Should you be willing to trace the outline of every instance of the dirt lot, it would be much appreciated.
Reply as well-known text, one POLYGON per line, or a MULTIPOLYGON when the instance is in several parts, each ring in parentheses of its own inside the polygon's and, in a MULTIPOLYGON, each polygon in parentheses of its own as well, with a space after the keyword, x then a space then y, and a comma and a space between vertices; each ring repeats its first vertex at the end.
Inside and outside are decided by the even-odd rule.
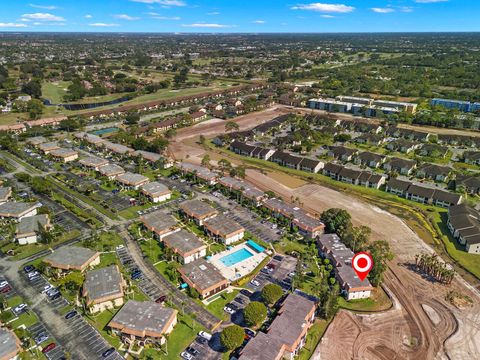
MULTIPOLYGON (((272 190, 288 202, 293 197, 298 198, 303 207, 317 214, 328 208, 335 207, 344 208, 350 212, 355 224, 365 224, 372 228, 373 238, 389 240, 396 257, 390 264, 384 282, 398 301, 397 309, 374 315, 360 315, 344 311, 340 312, 330 326, 316 352, 314 359, 467 359, 480 358, 480 294, 473 291, 459 276, 449 287, 433 283, 415 272, 410 268, 415 254, 431 250, 401 219, 379 208, 348 195, 316 184, 306 184, 283 173, 261 172, 249 169, 246 178, 264 190, 272 190), (474 306, 459 310, 444 300, 446 292, 454 288, 474 299, 474 306), (436 324, 430 319, 421 304, 429 306, 440 321, 436 324)), ((224 132, 223 124, 213 123, 179 132, 178 141, 172 144, 172 152, 176 157, 185 159, 188 153, 188 161, 198 164, 206 150, 193 140, 201 134, 210 136, 224 132)), ((280 110, 260 113, 242 117, 242 129, 270 119, 280 110)))

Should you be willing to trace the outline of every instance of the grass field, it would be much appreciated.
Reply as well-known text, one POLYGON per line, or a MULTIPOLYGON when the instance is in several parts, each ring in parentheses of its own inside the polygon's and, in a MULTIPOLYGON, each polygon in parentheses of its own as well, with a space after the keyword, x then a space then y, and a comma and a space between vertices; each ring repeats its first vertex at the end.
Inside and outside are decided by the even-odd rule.
POLYGON ((66 81, 50 82, 44 81, 42 84, 42 94, 44 98, 50 100, 53 104, 63 103, 63 97, 67 92, 66 90, 71 83, 72 82, 66 81))
POLYGON ((379 287, 374 289, 370 298, 366 299, 352 300, 348 301, 343 297, 339 297, 339 307, 349 310, 360 312, 375 312, 388 310, 393 305, 390 299, 382 288, 379 287))

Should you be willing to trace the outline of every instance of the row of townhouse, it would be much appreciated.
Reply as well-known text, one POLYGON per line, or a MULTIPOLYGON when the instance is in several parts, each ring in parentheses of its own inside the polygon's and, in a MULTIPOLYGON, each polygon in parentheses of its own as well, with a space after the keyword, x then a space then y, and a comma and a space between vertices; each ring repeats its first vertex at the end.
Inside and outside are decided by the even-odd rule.
POLYGON ((337 234, 323 234, 317 238, 317 244, 319 255, 323 258, 329 259, 334 267, 335 276, 341 288, 342 295, 348 300, 361 299, 370 298, 373 287, 367 279, 363 281, 357 276, 352 266, 352 260, 355 254, 348 248, 345 245, 337 234))
MULTIPOLYGON (((311 214, 298 207, 290 205, 279 199, 270 199, 260 190, 253 185, 245 181, 226 176, 219 176, 215 173, 203 167, 194 165, 185 167, 185 163, 180 163, 183 173, 193 173, 198 174, 207 171, 209 176, 203 181, 210 184, 217 184, 227 190, 232 192, 241 194, 242 198, 248 200, 253 206, 262 207, 269 211, 273 216, 282 218, 288 221, 289 226, 296 229, 305 237, 314 238, 324 232, 324 224, 319 220, 317 216, 311 214)), ((187 215, 191 213, 190 217, 196 221, 198 225, 203 225, 204 219, 200 216, 201 212, 192 208, 184 211, 187 215)), ((213 216, 213 207, 211 213, 206 210, 204 216, 213 216)), ((204 209, 207 204, 203 203, 197 205, 204 209)), ((235 230, 233 224, 229 226, 235 230)), ((224 223, 228 223, 227 219, 224 223)))
POLYGON ((438 165, 429 163, 424 163, 418 166, 416 161, 382 155, 366 151, 367 152, 359 152, 357 149, 349 148, 342 146, 332 146, 328 151, 327 155, 334 158, 334 159, 346 162, 352 162, 358 165, 365 166, 376 169, 377 168, 382 168, 386 172, 395 172, 399 174, 408 176, 415 174, 416 177, 423 179, 430 179, 439 182, 445 182, 452 174, 453 170, 451 167, 438 165))
POLYGON ((378 189, 386 182, 386 177, 381 175, 372 173, 367 171, 358 170, 347 168, 342 165, 331 163, 327 163, 322 171, 323 175, 327 176, 335 180, 355 185, 378 189))
POLYGON ((465 250, 469 253, 480 254, 480 213, 475 209, 465 204, 459 204, 461 205, 451 206, 448 211, 448 218, 447 225, 452 235, 461 245, 465 246, 465 250))
POLYGON ((42 136, 37 136, 39 137, 34 137, 27 140, 27 143, 41 151, 44 154, 50 156, 56 160, 61 162, 66 163, 76 160, 78 157, 78 152, 72 149, 63 148, 56 142, 49 142, 46 138, 42 136))
POLYGON ((230 150, 242 156, 247 156, 264 160, 268 160, 289 168, 315 173, 317 173, 324 167, 324 163, 319 160, 294 155, 285 152, 248 144, 240 141, 233 141, 230 145, 230 150))
POLYGON ((446 191, 423 186, 411 183, 411 182, 392 178, 387 182, 385 191, 405 198, 414 201, 424 204, 431 205, 431 204, 445 208, 449 208, 450 206, 459 205, 462 201, 462 197, 463 196, 446 191))
POLYGON ((276 317, 268 327, 266 332, 258 332, 255 337, 250 340, 245 347, 241 350, 239 360, 256 360, 260 359, 267 360, 294 359, 305 345, 309 329, 311 328, 315 320, 315 314, 317 306, 317 302, 313 299, 307 297, 299 293, 292 293, 287 296, 281 305, 276 317))
POLYGON ((35 120, 27 121, 20 123, 9 125, 0 125, 0 131, 4 131, 13 133, 18 134, 26 132, 27 130, 37 126, 41 127, 52 126, 57 126, 63 121, 69 119, 65 116, 58 116, 56 117, 46 118, 35 120))

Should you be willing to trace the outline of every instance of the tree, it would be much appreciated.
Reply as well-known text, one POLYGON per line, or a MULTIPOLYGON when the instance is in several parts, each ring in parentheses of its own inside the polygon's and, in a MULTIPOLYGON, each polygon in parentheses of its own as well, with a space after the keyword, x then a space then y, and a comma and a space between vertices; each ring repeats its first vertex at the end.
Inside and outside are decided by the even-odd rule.
POLYGON ((125 118, 125 123, 129 125, 133 125, 138 123, 140 119, 140 115, 136 112, 134 111, 128 113, 125 118))
POLYGON ((245 334, 243 328, 237 325, 232 325, 225 328, 222 332, 220 336, 220 342, 224 348, 230 351, 235 349, 239 347, 243 342, 245 334))
POLYGON ((253 301, 246 306, 243 311, 244 318, 247 324, 251 326, 257 326, 262 323, 265 319, 267 315, 267 309, 265 305, 261 302, 253 301))
POLYGON ((343 233, 348 232, 351 228, 351 216, 346 210, 337 208, 332 208, 323 212, 320 217, 322 221, 326 227, 326 231, 330 233, 336 232, 337 233, 343 233))
POLYGON ((225 131, 228 132, 233 131, 237 131, 239 130, 239 126, 236 122, 232 121, 228 121, 225 125, 225 131))
POLYGON ((204 135, 202 133, 199 137, 199 140, 200 144, 205 145, 206 141, 206 139, 204 135))
POLYGON ((261 294, 263 299, 267 305, 273 305, 280 299, 283 294, 282 288, 279 285, 271 283, 271 284, 266 285, 262 290, 261 294))
POLYGON ((239 166, 237 167, 236 168, 236 175, 241 178, 244 179, 245 179, 246 174, 246 170, 244 166, 239 166))
POLYGON ((346 246, 350 248, 353 252, 357 252, 365 249, 371 235, 371 229, 367 226, 363 225, 358 227, 353 227, 350 233, 345 235, 343 240, 346 246))
POLYGON ((33 97, 39 99, 42 95, 42 93, 40 81, 36 80, 32 80, 22 86, 22 92, 32 96, 33 97))
POLYGON ((384 240, 373 241, 367 248, 368 253, 369 252, 372 257, 373 261, 373 266, 368 276, 368 278, 373 286, 379 286, 382 282, 384 273, 387 269, 387 262, 393 259, 394 255, 391 250, 388 242, 384 240))
POLYGON ((210 160, 211 160, 209 155, 207 153, 202 159, 201 164, 202 166, 209 167, 210 165, 210 160))
POLYGON ((29 118, 32 119, 38 119, 43 112, 45 107, 41 101, 36 99, 33 99, 27 102, 27 110, 29 114, 29 118))
POLYGON ((171 128, 172 129, 168 129, 165 133, 165 137, 168 139, 170 139, 176 136, 177 133, 175 129, 171 128))

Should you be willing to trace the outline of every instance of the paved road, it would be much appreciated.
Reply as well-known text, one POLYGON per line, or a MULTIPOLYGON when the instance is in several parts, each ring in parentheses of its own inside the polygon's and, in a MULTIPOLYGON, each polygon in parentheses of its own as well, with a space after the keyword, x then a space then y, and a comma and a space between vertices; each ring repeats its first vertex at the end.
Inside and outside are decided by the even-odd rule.
POLYGON ((196 314, 198 322, 207 329, 214 329, 221 321, 178 289, 167 280, 156 270, 152 264, 148 262, 143 258, 143 254, 137 241, 132 238, 128 231, 124 230, 118 233, 124 239, 128 249, 128 251, 137 266, 143 273, 160 291, 164 295, 170 295, 173 303, 179 308, 183 307, 186 313, 192 313, 196 314))

